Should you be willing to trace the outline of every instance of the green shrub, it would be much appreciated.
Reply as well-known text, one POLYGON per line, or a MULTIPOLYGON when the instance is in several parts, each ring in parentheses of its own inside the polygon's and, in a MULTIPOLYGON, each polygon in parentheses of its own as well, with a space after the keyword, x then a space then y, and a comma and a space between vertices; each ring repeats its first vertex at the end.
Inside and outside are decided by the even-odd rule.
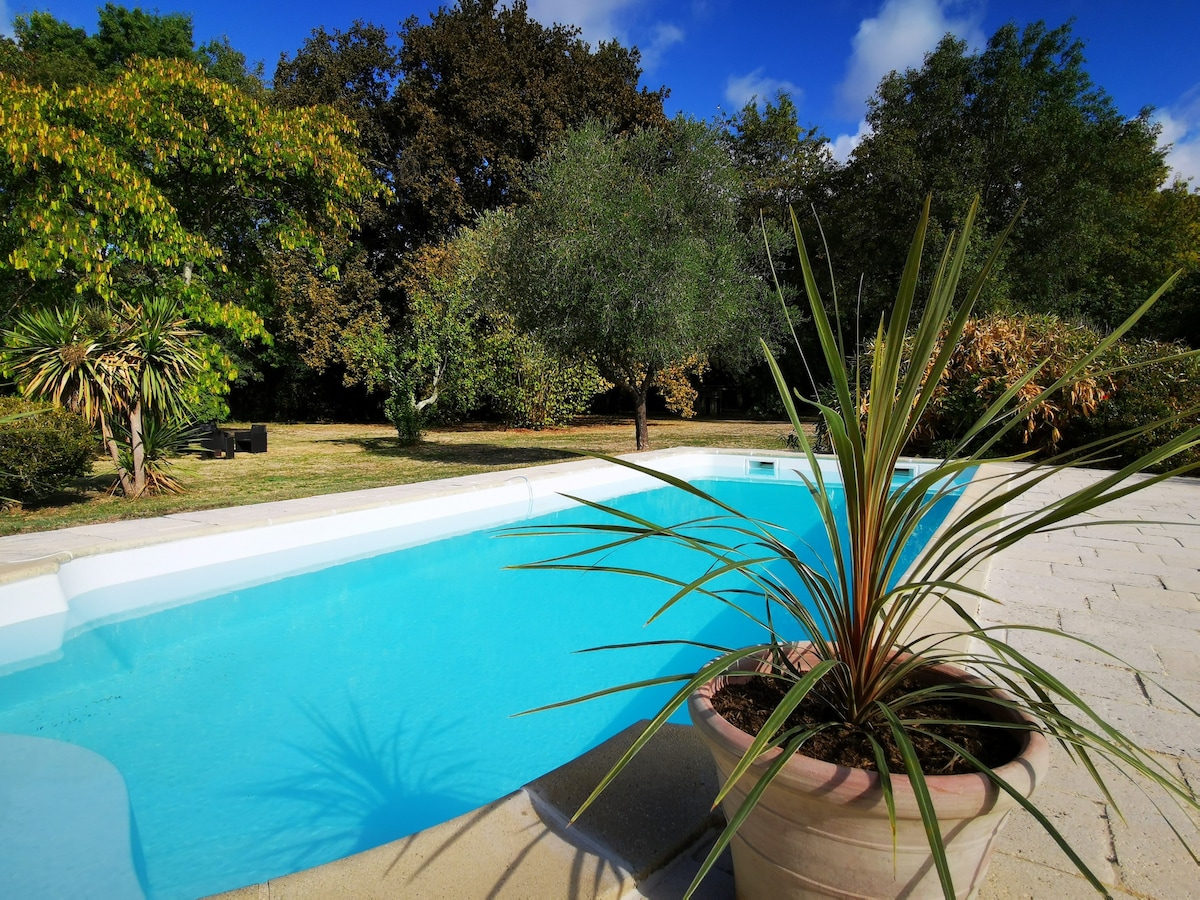
POLYGON ((576 417, 586 412, 592 399, 612 386, 598 373, 595 365, 588 359, 567 360, 549 351, 539 342, 527 335, 517 335, 496 353, 497 376, 491 391, 496 410, 507 425, 537 429, 568 424, 576 417))
POLYGON ((69 480, 89 473, 97 451, 97 442, 91 427, 81 416, 58 407, 25 401, 14 397, 2 397, 0 401, 0 496, 6 500, 26 501, 43 499, 63 489, 69 480))
MULTIPOLYGON (((1070 365, 1093 349, 1103 337, 1087 326, 1065 322, 1052 315, 993 315, 967 322, 924 420, 913 436, 912 452, 929 453, 949 450, 991 404, 1045 359, 1045 364, 1012 400, 1013 407, 1034 398, 1060 378, 1070 365)), ((1030 452, 1044 456, 1080 445, 1084 422, 1111 396, 1114 386, 1112 379, 1100 373, 1105 365, 1100 361, 1077 379, 1027 411, 1025 417, 995 447, 995 452, 1007 454, 1030 452)))
MULTIPOLYGON (((189 451, 200 450, 199 440, 201 431, 198 427, 176 420, 163 420, 151 414, 142 421, 142 433, 144 461, 148 494, 179 494, 184 492, 184 486, 171 472, 171 459, 189 451)), ((127 423, 119 423, 115 429, 119 443, 121 464, 130 472, 133 468, 132 444, 127 423)))
MULTIPOLYGON (((1186 410, 1200 407, 1200 358, 1193 356, 1163 360, 1166 356, 1186 352, 1187 347, 1147 340, 1119 343, 1107 359, 1116 370, 1113 375, 1114 387, 1112 394, 1087 421, 1080 436, 1083 441, 1118 435, 1146 423, 1181 415, 1186 410)), ((1131 461, 1153 447, 1160 446, 1197 423, 1197 417, 1180 419, 1135 437, 1121 445, 1118 458, 1107 465, 1131 461)), ((1175 464, 1200 459, 1200 449, 1194 448, 1175 458, 1175 464)))
MULTIPOLYGON (((1165 356, 1187 352, 1185 347, 1150 341, 1120 341, 1075 380, 1029 410, 1026 416, 991 451, 992 456, 1032 452, 1034 459, 1085 448, 1089 443, 1133 430, 1145 423, 1168 418, 1200 404, 1200 359, 1189 357, 1161 360, 1165 356)), ((914 431, 907 452, 940 458, 953 451, 967 430, 991 404, 1043 360, 1048 361, 1018 393, 1011 406, 1028 401, 1057 380, 1072 363, 1094 349, 1104 336, 1088 326, 1066 322, 1051 315, 1022 314, 990 316, 970 321, 964 329, 921 425, 914 431)), ((1120 466, 1185 430, 1193 421, 1180 420, 1145 433, 1116 447, 1116 454, 1096 463, 1107 466, 1120 466)), ((869 375, 870 358, 864 360, 864 384, 869 375)))
POLYGON ((384 406, 385 415, 397 430, 399 443, 406 446, 417 443, 421 438, 422 430, 420 413, 415 406, 411 385, 403 379, 398 379, 392 385, 384 406))

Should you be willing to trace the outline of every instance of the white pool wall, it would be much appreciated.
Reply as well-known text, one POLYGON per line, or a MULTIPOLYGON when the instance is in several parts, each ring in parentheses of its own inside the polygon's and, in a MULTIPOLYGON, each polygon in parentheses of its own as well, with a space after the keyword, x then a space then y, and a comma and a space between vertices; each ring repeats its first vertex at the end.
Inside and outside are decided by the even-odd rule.
MULTIPOLYGON (((178 526, 187 514, 27 536, 31 555, 27 562, 28 575, 0 585, 0 672, 54 658, 65 640, 87 628, 293 574, 543 514, 572 505, 564 493, 597 501, 660 486, 659 480, 629 468, 593 459, 397 487, 226 510, 247 525, 222 527, 212 510, 201 516, 192 536, 178 526), (97 536, 93 546, 78 541, 83 531, 97 536), (119 530, 125 541, 105 540, 105 535, 119 530), (54 551, 56 534, 67 549, 54 551)), ((711 477, 747 477, 796 481, 809 466, 803 455, 683 449, 636 455, 636 463, 687 480, 711 477)), ((915 460, 902 463, 911 475, 932 467, 932 462, 915 460)), ((834 463, 822 460, 823 475, 836 478, 834 463)), ((7 566, 11 577, 14 565, 10 553, 7 566)))

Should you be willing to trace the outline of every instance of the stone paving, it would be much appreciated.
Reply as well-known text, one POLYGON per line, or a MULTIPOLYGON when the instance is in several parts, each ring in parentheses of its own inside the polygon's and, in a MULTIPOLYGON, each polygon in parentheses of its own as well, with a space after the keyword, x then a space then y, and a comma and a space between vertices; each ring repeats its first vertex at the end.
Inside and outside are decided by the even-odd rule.
MULTIPOLYGON (((992 560, 987 589, 1004 605, 981 609, 981 617, 993 623, 1047 626, 1093 642, 1123 659, 1128 665, 1077 643, 1032 631, 1010 631, 1008 640, 1056 674, 1086 702, 1153 753, 1168 768, 1183 775, 1194 789, 1200 789, 1200 721, 1169 696, 1167 690, 1200 709, 1200 483, 1176 478, 1107 506, 1096 518, 1126 520, 1118 524, 1073 528, 1029 539, 992 560)), ((1149 798, 1120 774, 1108 781, 1116 804, 1106 801, 1087 774, 1055 746, 1051 775, 1036 800, 1114 896, 1167 899, 1200 897, 1200 869, 1182 847, 1149 798)), ((1069 860, 1029 815, 1020 813, 1005 827, 982 899, 1096 897, 1069 860)), ((1031 509, 1101 477, 1094 471, 1066 471, 1024 499, 1031 509)), ((1197 825, 1165 799, 1152 794, 1167 810, 1174 825, 1195 846, 1200 846, 1197 825)))

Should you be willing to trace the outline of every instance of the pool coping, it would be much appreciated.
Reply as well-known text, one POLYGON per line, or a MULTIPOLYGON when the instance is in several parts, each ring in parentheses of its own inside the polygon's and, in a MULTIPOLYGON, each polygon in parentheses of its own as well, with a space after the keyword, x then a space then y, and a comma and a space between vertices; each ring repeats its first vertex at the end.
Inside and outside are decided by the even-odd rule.
MULTIPOLYGON (((186 539, 365 511, 501 487, 518 477, 539 481, 609 467, 610 463, 602 459, 587 457, 562 462, 514 468, 443 479, 261 503, 200 510, 0 537, 0 585, 59 570, 61 565, 80 558, 144 547, 186 539)), ((803 459, 803 454, 785 451, 763 451, 689 446, 627 454, 616 458, 645 465, 661 459, 694 454, 738 455, 803 459)))

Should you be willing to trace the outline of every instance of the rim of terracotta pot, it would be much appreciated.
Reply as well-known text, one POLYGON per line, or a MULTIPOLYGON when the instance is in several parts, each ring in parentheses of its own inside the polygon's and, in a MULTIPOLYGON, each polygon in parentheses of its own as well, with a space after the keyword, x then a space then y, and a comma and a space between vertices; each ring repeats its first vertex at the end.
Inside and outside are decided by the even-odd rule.
MULTIPOLYGON (((878 773, 873 771, 838 765, 799 754, 793 756, 771 785, 809 796, 817 794, 834 803, 864 808, 885 807, 878 773)), ((1008 806, 1016 803, 981 773, 925 776, 939 819, 965 819, 986 813, 999 805, 1008 806)), ((741 758, 749 748, 754 738, 730 723, 715 710, 710 699, 733 676, 722 675, 693 692, 688 701, 689 715, 703 736, 728 754, 741 758)), ((1030 796, 1044 778, 1049 766, 1049 744, 1041 730, 1023 731, 1021 751, 1013 760, 992 770, 1025 797, 1030 796)), ((907 775, 891 774, 897 818, 920 819, 920 811, 907 775)), ((928 670, 955 680, 979 684, 979 679, 957 666, 939 665, 928 670)), ((753 778, 783 751, 777 747, 756 760, 746 777, 753 778)), ((755 657, 739 661, 730 671, 762 670, 765 664, 755 657)), ((805 655, 805 645, 792 645, 789 655, 798 661, 813 658, 805 655)), ((1011 720, 1034 724, 1033 719, 1017 710, 1004 710, 1011 714, 1011 720)), ((1003 691, 990 690, 994 695, 1007 696, 1003 691)))

